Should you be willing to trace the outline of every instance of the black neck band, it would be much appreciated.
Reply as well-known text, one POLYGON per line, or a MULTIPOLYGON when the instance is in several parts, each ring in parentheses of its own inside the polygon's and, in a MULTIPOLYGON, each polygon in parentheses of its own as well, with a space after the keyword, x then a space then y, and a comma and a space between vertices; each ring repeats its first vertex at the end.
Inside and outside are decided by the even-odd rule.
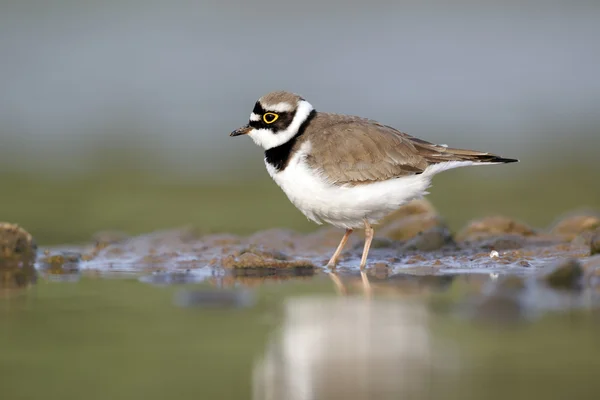
POLYGON ((298 138, 303 134, 310 123, 316 115, 316 111, 313 109, 306 119, 299 128, 297 134, 285 143, 279 146, 269 149, 265 151, 265 158, 266 162, 273 166, 278 172, 283 171, 287 167, 290 157, 292 149, 298 138))

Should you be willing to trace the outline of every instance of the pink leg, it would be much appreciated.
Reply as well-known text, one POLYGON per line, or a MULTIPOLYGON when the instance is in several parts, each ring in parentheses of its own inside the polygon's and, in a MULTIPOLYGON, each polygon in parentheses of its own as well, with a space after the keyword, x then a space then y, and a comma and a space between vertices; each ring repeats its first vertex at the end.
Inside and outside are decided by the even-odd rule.
POLYGON ((336 250, 327 265, 330 268, 334 268, 337 264, 338 259, 343 249, 347 242, 350 235, 353 231, 352 229, 347 229, 338 246, 336 250))
POLYGON ((364 221, 365 225, 365 243, 360 265, 360 269, 362 270, 366 267, 368 255, 372 240, 373 240, 374 230, 368 222, 367 220, 364 221))

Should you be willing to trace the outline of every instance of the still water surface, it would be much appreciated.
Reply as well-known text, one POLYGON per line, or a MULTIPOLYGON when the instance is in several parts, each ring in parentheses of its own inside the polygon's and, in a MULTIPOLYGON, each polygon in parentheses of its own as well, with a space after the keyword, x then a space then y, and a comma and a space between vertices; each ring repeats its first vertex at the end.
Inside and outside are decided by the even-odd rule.
POLYGON ((524 296, 487 290, 498 282, 498 275, 481 274, 378 279, 371 277, 369 293, 357 273, 340 277, 346 294, 341 296, 329 275, 320 272, 310 277, 283 279, 213 277, 201 283, 181 283, 131 275, 94 276, 89 274, 58 277, 44 274, 29 286, 3 290, 0 304, 0 376, 2 399, 391 399, 513 399, 517 398, 574 399, 597 398, 600 388, 600 314, 597 307, 599 294, 595 289, 560 293, 538 287, 526 289, 524 296))

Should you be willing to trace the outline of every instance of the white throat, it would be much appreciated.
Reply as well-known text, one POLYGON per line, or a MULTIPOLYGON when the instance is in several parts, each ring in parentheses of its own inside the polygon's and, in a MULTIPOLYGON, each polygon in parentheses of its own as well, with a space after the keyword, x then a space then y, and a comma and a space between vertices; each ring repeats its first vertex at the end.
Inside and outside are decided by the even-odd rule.
POLYGON ((296 112, 290 125, 285 130, 274 133, 269 129, 264 128, 251 130, 248 134, 258 146, 260 146, 267 150, 284 144, 294 137, 298 132, 302 124, 306 121, 310 114, 314 109, 312 105, 305 100, 301 100, 298 104, 296 112))

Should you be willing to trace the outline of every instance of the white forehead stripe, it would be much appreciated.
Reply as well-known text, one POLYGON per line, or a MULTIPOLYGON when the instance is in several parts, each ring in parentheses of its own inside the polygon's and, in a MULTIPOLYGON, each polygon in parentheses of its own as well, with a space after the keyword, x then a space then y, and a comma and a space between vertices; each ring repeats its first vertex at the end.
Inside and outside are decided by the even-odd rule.
POLYGON ((263 105, 263 107, 266 111, 279 112, 288 112, 293 110, 294 109, 293 105, 290 104, 286 102, 279 102, 281 103, 273 104, 263 105))
POLYGON ((261 120, 261 116, 255 113, 251 113, 249 120, 252 121, 259 121, 261 120))

